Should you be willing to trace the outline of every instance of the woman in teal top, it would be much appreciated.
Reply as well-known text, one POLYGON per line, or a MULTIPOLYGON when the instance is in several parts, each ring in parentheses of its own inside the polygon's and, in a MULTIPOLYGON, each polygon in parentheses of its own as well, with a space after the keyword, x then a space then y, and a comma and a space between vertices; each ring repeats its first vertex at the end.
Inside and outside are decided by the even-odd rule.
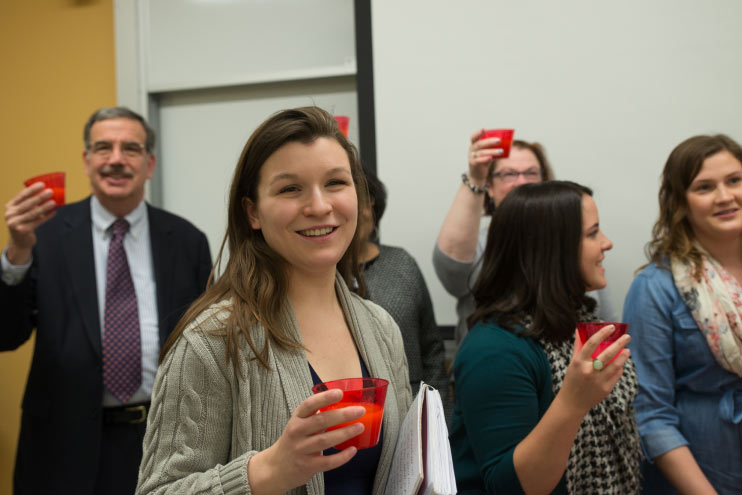
POLYGON ((606 284, 602 260, 612 245, 600 230, 597 209, 588 188, 569 182, 555 181, 523 185, 509 194, 494 214, 490 231, 509 234, 489 237, 480 276, 473 291, 478 306, 469 321, 471 328, 460 349, 454 366, 455 382, 455 403, 450 437, 459 493, 555 493, 626 494, 639 492, 639 462, 641 454, 632 404, 636 391, 636 375, 626 347, 630 337, 623 336, 594 359, 590 356, 614 328, 611 324, 603 328, 582 346, 575 334, 576 322, 594 320, 594 300, 584 296, 586 291, 604 288, 606 284))

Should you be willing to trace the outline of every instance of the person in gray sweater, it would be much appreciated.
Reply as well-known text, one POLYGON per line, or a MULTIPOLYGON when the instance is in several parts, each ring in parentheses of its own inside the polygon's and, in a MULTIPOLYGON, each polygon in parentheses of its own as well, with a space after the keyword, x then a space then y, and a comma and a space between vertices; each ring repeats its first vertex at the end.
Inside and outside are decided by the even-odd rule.
POLYGON ((365 180, 356 148, 345 139, 331 115, 315 106, 280 111, 261 124, 247 142, 237 165, 229 196, 227 232, 218 259, 229 249, 225 268, 216 267, 204 294, 191 306, 163 348, 144 443, 137 493, 289 493, 293 494, 384 493, 399 428, 412 400, 401 332, 388 312, 348 290, 348 282, 357 283, 361 295, 364 290, 358 255, 363 241, 356 226, 364 220, 358 215, 368 203, 365 180), (337 379, 364 376, 388 380, 380 443, 363 451, 351 446, 338 451, 332 447, 362 433, 364 424, 351 422, 366 414, 364 407, 352 406, 320 411, 342 400, 341 390, 332 389, 312 395, 312 385, 337 379))
POLYGON ((362 256, 367 294, 367 298, 378 304, 390 313, 400 328, 408 361, 410 382, 413 393, 417 391, 422 380, 439 390, 448 418, 451 410, 448 387, 448 378, 445 367, 445 354, 443 340, 436 323, 432 302, 426 282, 415 259, 403 248, 379 244, 378 228, 386 206, 386 193, 384 185, 373 172, 367 171, 366 175, 371 203, 362 214, 366 216, 365 229, 361 237, 366 239, 362 256))

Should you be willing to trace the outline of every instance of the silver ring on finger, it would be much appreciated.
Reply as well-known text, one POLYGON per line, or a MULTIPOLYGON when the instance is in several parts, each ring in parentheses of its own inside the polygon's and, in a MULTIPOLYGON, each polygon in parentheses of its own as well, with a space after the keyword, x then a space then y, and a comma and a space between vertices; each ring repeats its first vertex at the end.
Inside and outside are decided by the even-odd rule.
POLYGON ((472 152, 472 156, 475 160, 477 157, 477 152, 476 150, 472 152))
POLYGON ((599 371, 601 371, 604 367, 605 366, 603 362, 599 359, 594 359, 593 362, 593 366, 594 370, 599 371))

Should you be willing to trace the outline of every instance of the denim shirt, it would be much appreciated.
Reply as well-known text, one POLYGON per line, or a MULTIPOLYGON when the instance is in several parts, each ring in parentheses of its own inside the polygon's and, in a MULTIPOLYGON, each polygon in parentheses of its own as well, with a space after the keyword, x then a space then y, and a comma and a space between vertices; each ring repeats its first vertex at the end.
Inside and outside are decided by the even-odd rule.
POLYGON ((642 270, 633 281, 625 302, 623 320, 628 323, 632 339, 630 347, 638 375, 639 389, 635 405, 644 454, 651 460, 675 448, 687 445, 706 476, 719 493, 738 493, 742 484, 742 378, 722 368, 711 353, 707 342, 677 290, 670 270, 658 267, 653 263, 642 270))

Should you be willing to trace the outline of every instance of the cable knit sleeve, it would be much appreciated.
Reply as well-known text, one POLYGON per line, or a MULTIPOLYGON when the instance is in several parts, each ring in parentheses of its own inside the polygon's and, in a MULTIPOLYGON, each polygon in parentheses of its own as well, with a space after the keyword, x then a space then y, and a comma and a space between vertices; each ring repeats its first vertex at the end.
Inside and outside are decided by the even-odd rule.
POLYGON ((230 450, 232 443, 232 386, 230 381, 231 365, 227 365, 222 348, 212 345, 216 338, 196 329, 187 329, 169 353, 158 371, 152 395, 152 402, 144 444, 143 460, 140 469, 137 494, 189 493, 196 494, 217 494, 250 493, 247 475, 247 461, 256 452, 247 452, 230 460, 230 450))

